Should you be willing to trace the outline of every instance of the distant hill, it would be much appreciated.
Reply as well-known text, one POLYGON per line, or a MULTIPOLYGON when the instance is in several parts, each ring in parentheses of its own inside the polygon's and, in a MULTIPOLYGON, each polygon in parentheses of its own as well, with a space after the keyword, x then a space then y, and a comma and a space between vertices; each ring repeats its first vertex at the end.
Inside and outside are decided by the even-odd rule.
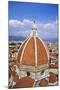
MULTIPOLYGON (((23 41, 27 38, 26 37, 20 36, 9 36, 9 41, 23 41)), ((44 41, 49 42, 58 42, 58 38, 47 38, 49 39, 43 38, 44 41)))
POLYGON ((9 41, 23 41, 27 38, 26 37, 18 36, 9 36, 9 41))
POLYGON ((45 41, 48 42, 54 42, 52 43, 58 42, 58 38, 50 38, 46 39, 42 39, 45 41))

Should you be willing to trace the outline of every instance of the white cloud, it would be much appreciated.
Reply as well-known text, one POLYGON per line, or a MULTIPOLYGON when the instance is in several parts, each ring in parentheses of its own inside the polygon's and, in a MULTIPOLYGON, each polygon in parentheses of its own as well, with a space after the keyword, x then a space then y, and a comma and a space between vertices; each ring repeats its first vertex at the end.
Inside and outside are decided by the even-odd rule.
POLYGON ((56 21, 48 22, 42 25, 44 29, 48 30, 52 29, 54 29, 52 30, 57 29, 58 23, 57 19, 56 21))
POLYGON ((48 23, 44 25, 44 29, 48 29, 51 28, 52 23, 51 25, 51 23, 48 23))
MULTIPOLYGON (((23 21, 19 20, 9 20, 9 33, 10 31, 9 35, 17 35, 20 36, 18 35, 26 36, 30 34, 32 27, 33 21, 28 19, 23 19, 23 21)), ((58 29, 57 31, 58 27, 58 21, 56 21, 58 20, 49 22, 45 23, 41 22, 36 22, 37 30, 40 36, 44 38, 49 37, 57 37, 58 31, 57 33, 58 29)))
POLYGON ((31 23, 31 26, 33 22, 31 20, 25 19, 23 21, 11 19, 10 21, 9 19, 9 25, 13 27, 17 27, 22 26, 29 24, 30 25, 31 23))
POLYGON ((24 23, 28 23, 32 24, 34 22, 28 19, 24 19, 23 22, 24 23))
POLYGON ((18 20, 11 19, 10 21, 9 19, 9 25, 13 27, 17 27, 23 25, 24 25, 24 23, 18 20))

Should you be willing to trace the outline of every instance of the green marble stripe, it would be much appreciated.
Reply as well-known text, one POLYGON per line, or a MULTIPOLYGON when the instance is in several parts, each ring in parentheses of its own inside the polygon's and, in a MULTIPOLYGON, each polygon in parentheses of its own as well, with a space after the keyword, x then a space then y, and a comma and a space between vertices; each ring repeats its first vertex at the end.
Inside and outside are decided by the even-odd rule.
POLYGON ((36 66, 30 66, 24 65, 20 65, 20 70, 23 71, 21 70, 26 71, 36 72, 48 69, 49 65, 48 67, 48 64, 43 64, 45 65, 41 65, 34 67, 36 66))

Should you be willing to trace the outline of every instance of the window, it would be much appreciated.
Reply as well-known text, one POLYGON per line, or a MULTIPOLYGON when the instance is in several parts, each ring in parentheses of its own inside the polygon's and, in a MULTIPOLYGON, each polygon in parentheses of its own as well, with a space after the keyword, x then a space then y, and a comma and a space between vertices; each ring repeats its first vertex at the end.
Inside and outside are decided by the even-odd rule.
POLYGON ((30 76, 30 72, 27 72, 27 76, 30 76))
POLYGON ((44 70, 42 70, 41 73, 42 76, 44 74, 44 70))

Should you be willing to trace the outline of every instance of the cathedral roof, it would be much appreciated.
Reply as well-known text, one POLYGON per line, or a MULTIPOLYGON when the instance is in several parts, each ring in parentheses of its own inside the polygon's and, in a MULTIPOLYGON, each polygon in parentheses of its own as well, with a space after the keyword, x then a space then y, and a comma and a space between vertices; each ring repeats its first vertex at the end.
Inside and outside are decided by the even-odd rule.
MULTIPOLYGON (((48 53, 47 48, 44 42, 36 35, 36 31, 37 29, 35 25, 35 23, 32 28, 33 34, 27 39, 26 39, 20 47, 19 51, 18 52, 18 58, 17 59, 19 64, 22 65, 33 66, 37 66, 35 67, 39 66, 43 67, 42 65, 46 66, 48 63, 48 53)), ((41 67, 37 67, 39 68, 41 67)), ((22 68, 23 68, 23 67, 22 66, 22 68)))

